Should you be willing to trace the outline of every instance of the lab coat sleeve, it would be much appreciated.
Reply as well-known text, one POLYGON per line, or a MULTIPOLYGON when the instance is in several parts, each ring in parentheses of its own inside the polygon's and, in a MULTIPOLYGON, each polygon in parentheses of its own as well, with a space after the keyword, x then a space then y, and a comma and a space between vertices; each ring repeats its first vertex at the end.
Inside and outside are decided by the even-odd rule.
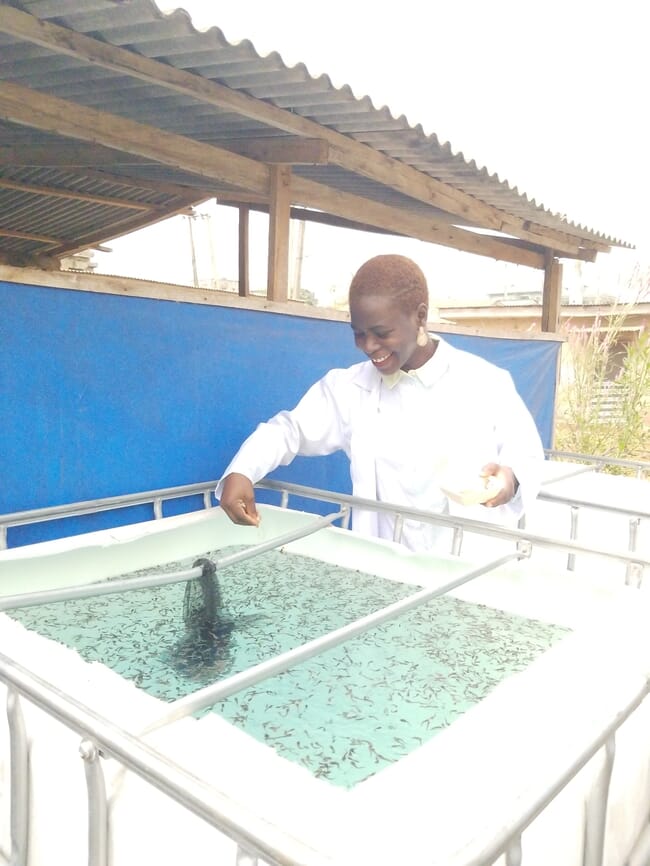
POLYGON ((280 465, 287 465, 298 455, 309 456, 326 455, 341 449, 347 450, 349 424, 347 419, 346 394, 350 386, 345 377, 346 371, 333 370, 311 387, 292 410, 280 412, 266 422, 260 424, 244 442, 224 472, 215 492, 219 498, 225 477, 231 473, 239 473, 249 478, 254 485, 280 465))

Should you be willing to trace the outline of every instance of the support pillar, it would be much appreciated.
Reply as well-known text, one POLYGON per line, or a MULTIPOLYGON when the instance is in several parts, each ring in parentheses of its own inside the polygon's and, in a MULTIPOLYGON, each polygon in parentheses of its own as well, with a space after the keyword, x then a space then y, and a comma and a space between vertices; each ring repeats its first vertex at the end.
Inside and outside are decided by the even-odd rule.
POLYGON ((562 278, 562 266, 555 257, 552 250, 547 250, 545 254, 545 262, 541 328, 542 332, 556 333, 559 328, 561 304, 562 278))
POLYGON ((268 262, 267 295, 268 299, 281 302, 288 300, 288 274, 289 244, 291 168, 285 165, 272 165, 270 169, 269 255, 268 262))
POLYGON ((239 231, 238 240, 238 294, 242 297, 246 297, 250 295, 249 272, 249 220, 250 210, 248 206, 239 206, 239 223, 238 227, 239 231))

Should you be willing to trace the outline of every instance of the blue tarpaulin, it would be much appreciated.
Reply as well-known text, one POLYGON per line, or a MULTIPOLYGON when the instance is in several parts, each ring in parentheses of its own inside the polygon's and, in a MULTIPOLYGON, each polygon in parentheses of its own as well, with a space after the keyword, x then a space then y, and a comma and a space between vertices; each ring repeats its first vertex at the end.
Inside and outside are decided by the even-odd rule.
MULTIPOLYGON (((257 424, 281 409, 291 408, 310 385, 331 367, 347 366, 362 359, 352 340, 349 323, 259 311, 0 282, 0 383, 4 416, 0 430, 3 478, 0 488, 0 514, 22 510, 216 479, 243 439, 257 424)), ((445 334, 445 338, 508 369, 537 422, 545 447, 551 447, 558 341, 551 340, 506 339, 445 334)), ((317 487, 346 492, 350 489, 347 460, 342 453, 328 457, 298 460, 278 471, 276 476, 317 487)), ((67 520, 64 531, 58 522, 11 530, 10 546, 151 517, 150 508, 131 508, 120 517, 109 513, 67 520)), ((166 513, 197 506, 171 502, 166 513)))

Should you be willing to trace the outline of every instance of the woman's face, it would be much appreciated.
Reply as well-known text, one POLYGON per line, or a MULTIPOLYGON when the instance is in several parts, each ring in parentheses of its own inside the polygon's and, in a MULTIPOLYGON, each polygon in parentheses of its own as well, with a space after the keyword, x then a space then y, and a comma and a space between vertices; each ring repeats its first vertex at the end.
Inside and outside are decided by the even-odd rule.
POLYGON ((426 320, 426 304, 421 304, 416 310, 406 311, 391 298, 379 295, 364 295, 350 299, 351 324, 356 346, 366 354, 380 373, 387 375, 397 372, 401 368, 406 370, 419 367, 427 357, 417 345, 416 340, 420 327, 426 320))

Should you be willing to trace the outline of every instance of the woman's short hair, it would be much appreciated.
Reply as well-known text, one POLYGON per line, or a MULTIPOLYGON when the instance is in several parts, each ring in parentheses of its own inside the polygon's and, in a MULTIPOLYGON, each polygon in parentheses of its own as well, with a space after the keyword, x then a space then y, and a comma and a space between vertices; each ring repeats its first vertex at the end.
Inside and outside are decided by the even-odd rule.
POLYGON ((428 288, 424 274, 418 265, 409 258, 399 255, 388 254, 375 256, 367 261, 358 269, 351 282, 349 292, 349 300, 363 296, 377 295, 391 298, 404 309, 415 309, 422 303, 428 304, 428 288))

